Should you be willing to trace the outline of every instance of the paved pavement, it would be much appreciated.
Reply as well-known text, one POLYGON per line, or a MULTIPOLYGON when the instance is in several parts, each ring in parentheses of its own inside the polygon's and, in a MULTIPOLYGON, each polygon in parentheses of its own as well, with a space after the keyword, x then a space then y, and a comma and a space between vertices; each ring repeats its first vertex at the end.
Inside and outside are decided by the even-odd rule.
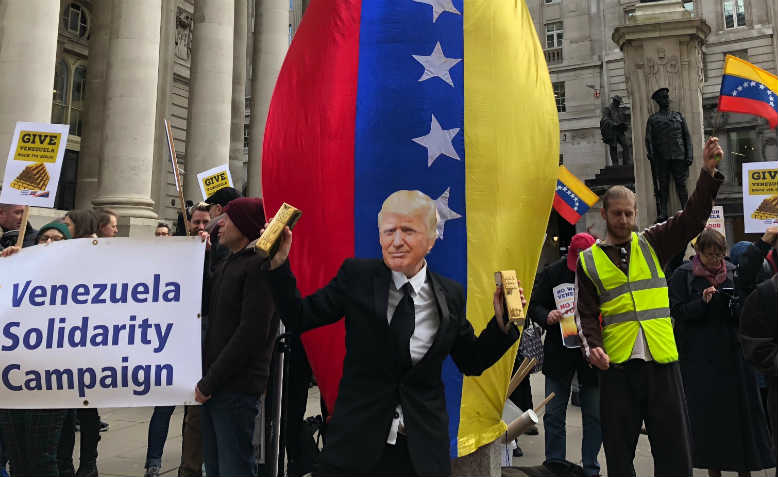
MULTIPOLYGON (((101 476, 143 476, 146 448, 148 422, 152 412, 152 408, 125 408, 123 409, 101 409, 101 418, 110 424, 110 430, 102 434, 102 439, 99 445, 100 456, 98 462, 99 471, 101 476)), ((163 457, 163 475, 175 476, 181 453, 181 425, 183 414, 183 407, 178 407, 172 416, 169 434, 163 457)), ((515 466, 538 466, 544 461, 544 439, 541 417, 540 436, 521 436, 518 441, 524 452, 524 457, 512 459, 515 466)), ((567 446, 568 460, 581 464, 580 444, 582 432, 580 408, 571 406, 568 409, 567 446)), ((650 476, 653 472, 653 464, 647 436, 641 436, 638 447, 635 465, 638 476, 650 476)), ((531 377, 534 401, 538 404, 543 398, 543 375, 536 374, 531 377)), ((318 414, 319 393, 317 388, 312 388, 309 394, 308 409, 310 415, 318 414)), ((774 476, 775 470, 753 473, 754 476, 774 476)), ((602 474, 607 475, 604 455, 602 451, 599 459, 602 466, 602 474)), ((705 476, 708 472, 695 468, 694 476, 705 476)), ((735 473, 724 473, 725 476, 735 476, 735 473)))

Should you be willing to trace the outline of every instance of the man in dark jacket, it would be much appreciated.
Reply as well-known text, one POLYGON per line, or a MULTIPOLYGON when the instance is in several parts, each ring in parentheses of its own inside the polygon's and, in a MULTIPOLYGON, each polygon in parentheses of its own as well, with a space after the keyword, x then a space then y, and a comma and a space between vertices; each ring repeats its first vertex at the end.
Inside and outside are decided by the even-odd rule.
POLYGON ((203 357, 205 376, 196 384, 195 399, 204 404, 201 419, 201 428, 205 466, 207 475, 256 475, 252 443, 254 424, 258 412, 258 398, 266 388, 273 345, 279 323, 274 307, 266 272, 261 269, 262 259, 247 245, 258 237, 265 221, 262 199, 243 198, 232 201, 226 208, 225 215, 220 222, 219 239, 231 252, 210 279, 211 287, 203 357))
POLYGON ((578 373, 583 420, 583 437, 581 451, 585 475, 590 476, 598 475, 600 467, 597 458, 602 442, 600 422, 598 377, 595 369, 590 367, 580 348, 568 348, 564 346, 559 323, 563 314, 557 307, 553 289, 562 284, 575 285, 575 274, 579 253, 594 244, 595 240, 590 234, 580 233, 572 238, 567 256, 545 267, 538 277, 533 290, 529 315, 532 320, 547 330, 544 349, 543 373, 545 377, 545 395, 556 394, 547 406, 544 417, 546 466, 551 469, 562 468, 566 462, 566 412, 574 374, 578 373))
MULTIPOLYGON (((7 247, 16 245, 17 238, 23 217, 24 210, 24 206, 8 204, 0 204, 0 250, 7 247)), ((37 232, 28 221, 26 228, 25 235, 22 247, 29 247, 37 244, 37 232)))
POLYGON ((494 296, 495 316, 477 338, 465 314, 465 295, 461 285, 429 270, 425 257, 435 243, 437 221, 435 203, 420 191, 397 191, 386 199, 378 216, 379 236, 383 259, 346 259, 330 284, 306 298, 301 298, 287 259, 293 238, 287 227, 278 251, 271 262, 271 285, 281 316, 292 331, 301 332, 338 321, 345 316, 346 352, 338 395, 327 433, 327 442, 319 459, 317 475, 448 475, 450 471, 448 420, 444 387, 441 378, 443 361, 449 356, 464 375, 479 375, 499 359, 519 337, 518 329, 504 322, 502 295, 497 289, 494 296))

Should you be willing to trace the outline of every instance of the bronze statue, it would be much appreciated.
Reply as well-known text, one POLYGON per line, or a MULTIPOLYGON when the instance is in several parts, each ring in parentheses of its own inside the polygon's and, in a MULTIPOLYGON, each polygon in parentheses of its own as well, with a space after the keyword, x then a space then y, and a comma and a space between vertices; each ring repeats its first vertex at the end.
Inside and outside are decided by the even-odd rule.
POLYGON ((650 96, 660 107, 659 111, 650 116, 647 122, 645 140, 648 159, 651 165, 653 182, 657 206, 657 223, 666 220, 668 216, 667 203, 669 196, 670 175, 673 177, 680 202, 682 207, 686 206, 688 195, 686 184, 693 158, 693 149, 687 124, 681 113, 669 110, 669 88, 661 88, 650 96))
POLYGON ((610 153, 611 165, 615 166, 619 164, 618 146, 621 145, 622 155, 621 165, 632 165, 632 151, 631 144, 627 141, 626 132, 630 125, 630 116, 627 108, 621 106, 622 98, 618 95, 614 95, 610 105, 603 109, 603 114, 600 123, 600 128, 603 142, 609 145, 610 153))

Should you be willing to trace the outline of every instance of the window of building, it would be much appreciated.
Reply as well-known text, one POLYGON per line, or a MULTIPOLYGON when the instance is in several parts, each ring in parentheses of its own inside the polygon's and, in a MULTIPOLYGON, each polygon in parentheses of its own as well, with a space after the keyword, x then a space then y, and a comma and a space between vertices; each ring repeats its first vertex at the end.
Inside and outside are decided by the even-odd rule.
POLYGON ((86 65, 74 59, 70 62, 66 57, 59 60, 55 66, 55 71, 52 112, 52 123, 61 124, 70 124, 69 134, 75 136, 81 136, 83 131, 83 116, 86 103, 86 65))
POLYGON ((694 1, 684 1, 684 5, 683 5, 686 10, 692 13, 694 13, 694 1))
POLYGON ((742 27, 746 25, 745 4, 745 0, 723 0, 722 6, 723 6, 724 23, 726 29, 742 27))
POLYGON ((563 22, 554 22, 545 24, 546 36, 546 49, 561 48, 562 46, 564 36, 563 22))
POLYGON ((544 0, 544 3, 547 4, 559 3, 560 0, 544 0))
POLYGON ((565 82, 556 82, 552 84, 558 112, 566 112, 565 97, 565 82))
POLYGON ((89 30, 89 18, 86 9, 76 3, 69 3, 63 10, 63 19, 62 17, 63 26, 66 31, 81 38, 86 38, 89 30))
POLYGON ((244 152, 248 152, 249 147, 250 129, 250 124, 244 123, 244 129, 243 140, 244 152))
POLYGON ((65 61, 61 60, 56 63, 55 68, 52 113, 52 123, 59 124, 65 124, 67 113, 67 101, 69 90, 69 68, 65 61))
POLYGON ((76 67, 74 71, 73 80, 71 91, 70 114, 69 118, 70 130, 70 134, 79 137, 82 135, 83 120, 82 119, 86 96, 86 66, 82 64, 76 67))
POLYGON ((742 186, 742 164, 761 160, 757 148, 756 134, 752 127, 742 129, 734 129, 726 132, 726 143, 724 146, 728 156, 720 163, 719 168, 723 168, 722 172, 732 185, 742 186))

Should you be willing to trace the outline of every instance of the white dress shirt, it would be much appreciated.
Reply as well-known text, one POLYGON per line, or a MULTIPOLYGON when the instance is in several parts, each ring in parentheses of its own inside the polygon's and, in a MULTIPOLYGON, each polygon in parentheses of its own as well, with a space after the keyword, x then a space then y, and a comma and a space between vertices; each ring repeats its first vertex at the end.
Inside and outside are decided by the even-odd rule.
MULTIPOLYGON (((391 324, 392 315, 403 297, 402 287, 409 281, 412 289, 411 294, 414 303, 415 325, 413 333, 410 339, 410 352, 413 365, 418 363, 428 351, 432 345, 440 325, 440 318, 432 287, 427 277, 427 267, 426 260, 420 271, 410 279, 400 272, 392 271, 392 281, 389 287, 387 314, 387 321, 391 324)), ((403 416, 401 407, 398 403, 387 440, 388 444, 395 444, 400 426, 404 426, 403 416)))

